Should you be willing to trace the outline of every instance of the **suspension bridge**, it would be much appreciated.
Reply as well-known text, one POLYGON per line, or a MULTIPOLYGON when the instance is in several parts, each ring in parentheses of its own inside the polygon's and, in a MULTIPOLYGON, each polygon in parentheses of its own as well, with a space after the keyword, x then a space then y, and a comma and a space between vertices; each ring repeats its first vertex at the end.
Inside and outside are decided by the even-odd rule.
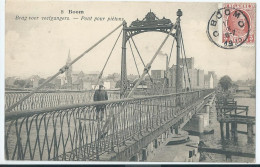
MULTIPOLYGON (((177 10, 177 18, 175 24, 169 19, 164 18, 160 19, 150 10, 143 20, 137 20, 132 22, 129 27, 125 21, 118 26, 71 62, 62 67, 59 71, 36 88, 30 92, 20 92, 6 93, 5 112, 5 158, 8 160, 70 160, 93 161, 111 160, 124 161, 130 160, 152 143, 156 143, 158 138, 166 133, 173 133, 174 129, 178 129, 191 119, 191 115, 202 109, 208 102, 209 97, 214 94, 214 90, 210 89, 204 90, 196 90, 192 89, 188 68, 179 68, 182 59, 182 65, 187 66, 185 50, 180 21, 181 23, 182 10, 177 10), (58 76, 62 74, 94 48, 120 28, 121 30, 98 77, 97 86, 102 77, 103 73, 117 43, 122 35, 121 74, 121 80, 120 91, 108 91, 109 101, 93 102, 93 91, 77 92, 46 92, 39 90, 58 76), (152 65, 162 48, 171 35, 173 38, 170 54, 167 63, 171 59, 173 50, 174 42, 176 42, 176 75, 174 87, 170 87, 166 77, 163 84, 158 86, 154 82, 149 73, 152 65), (165 33, 166 37, 161 43, 149 62, 145 64, 134 40, 133 36, 146 32, 158 32, 165 33), (127 81, 126 58, 126 44, 128 43, 132 54, 139 77, 134 86, 130 88, 127 81), (146 90, 136 90, 140 83, 144 80, 145 76, 149 76, 152 87, 146 90), (97 105, 102 105, 106 106, 104 120, 96 119, 97 114, 96 109, 97 105), (138 69, 133 49, 135 49, 144 67, 143 72, 138 69), (189 87, 189 91, 183 92, 183 88, 189 87), (184 77, 185 86, 184 86, 182 77, 184 77), (181 75, 183 69, 183 76, 181 75)), ((166 76, 168 72, 169 68, 166 68, 166 76)))

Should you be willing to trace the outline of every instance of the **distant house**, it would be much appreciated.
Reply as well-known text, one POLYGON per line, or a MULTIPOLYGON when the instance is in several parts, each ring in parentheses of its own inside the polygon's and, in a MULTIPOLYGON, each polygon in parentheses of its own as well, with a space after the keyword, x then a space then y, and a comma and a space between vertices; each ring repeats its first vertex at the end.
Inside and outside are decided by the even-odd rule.
POLYGON ((198 69, 197 72, 197 88, 202 89, 204 88, 204 83, 205 79, 204 78, 204 70, 202 70, 198 69))
POLYGON ((151 70, 151 77, 154 79, 160 79, 165 77, 165 70, 151 70))
POLYGON ((17 78, 15 77, 7 77, 5 80, 5 87, 8 88, 14 88, 15 87, 14 83, 16 79, 17 81, 17 78))
POLYGON ((72 83, 72 89, 75 90, 83 90, 83 80, 81 79, 79 79, 75 81, 72 83))
POLYGON ((53 82, 55 86, 55 89, 60 89, 61 87, 62 79, 60 78, 56 78, 56 80, 55 78, 53 82))
POLYGON ((61 81, 61 87, 65 86, 63 85, 66 84, 66 77, 64 76, 62 76, 60 77, 61 81))
POLYGON ((250 87, 251 88, 250 86, 238 86, 238 88, 236 90, 237 94, 239 92, 250 93, 251 91, 250 87))
POLYGON ((147 89, 149 87, 146 85, 139 85, 138 84, 137 89, 147 89))
POLYGON ((71 71, 70 73, 66 75, 64 79, 62 80, 63 84, 63 86, 62 87, 66 89, 79 90, 90 90, 92 89, 92 85, 95 85, 98 80, 98 77, 100 73, 101 72, 95 71, 85 73, 82 71, 71 71), (72 83, 69 82, 70 78, 72 83))
POLYGON ((78 80, 83 78, 84 76, 84 75, 83 71, 73 71, 71 72, 72 84, 78 80))
POLYGON ((85 75, 86 76, 92 79, 97 79, 100 73, 99 71, 88 71, 90 72, 86 72, 85 75))
POLYGON ((41 79, 38 75, 34 75, 29 78, 31 82, 30 86, 31 84, 33 88, 35 88, 39 86, 39 80, 41 79))
POLYGON ((208 89, 210 89, 214 88, 214 82, 212 74, 206 74, 204 77, 204 87, 208 89))
POLYGON ((121 77, 120 74, 116 73, 112 73, 114 74, 110 74, 104 79, 107 80, 112 80, 116 82, 120 80, 121 77))
POLYGON ((191 58, 184 58, 186 59, 182 58, 180 60, 180 66, 182 66, 182 67, 187 65, 187 68, 190 69, 194 69, 194 57, 189 57, 191 58))
MULTIPOLYGON (((191 89, 203 89, 205 85, 205 81, 204 70, 194 68, 194 59, 192 56, 191 58, 181 59, 180 64, 180 70, 179 72, 182 82, 181 81, 182 89, 186 89, 191 87, 191 89)), ((169 69, 167 76, 169 79, 169 84, 168 84, 170 88, 175 88, 176 86, 176 79, 177 66, 173 64, 169 69)), ((207 82, 206 84, 208 84, 207 82)))
POLYGON ((116 86, 116 81, 112 80, 104 80, 104 87, 107 89, 114 89, 116 86))
POLYGON ((215 71, 208 71, 208 75, 212 75, 213 81, 213 87, 211 88, 213 88, 217 87, 218 83, 217 75, 216 75, 215 71))

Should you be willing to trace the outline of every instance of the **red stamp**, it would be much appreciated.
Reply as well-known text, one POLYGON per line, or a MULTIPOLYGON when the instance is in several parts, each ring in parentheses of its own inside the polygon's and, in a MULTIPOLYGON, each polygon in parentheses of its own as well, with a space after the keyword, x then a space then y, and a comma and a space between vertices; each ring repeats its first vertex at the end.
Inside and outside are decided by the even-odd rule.
POLYGON ((244 44, 249 45, 255 44, 255 29, 256 25, 255 18, 255 4, 251 3, 224 3, 222 7, 213 12, 208 22, 207 33, 209 40, 217 46, 224 49, 234 49, 244 44))
POLYGON ((242 41, 246 41, 243 43, 248 44, 256 43, 255 42, 255 27, 256 29, 255 14, 256 8, 255 4, 251 3, 224 3, 222 7, 226 10, 223 10, 223 14, 222 35, 222 42, 228 44, 232 43, 234 44, 238 44, 242 41))

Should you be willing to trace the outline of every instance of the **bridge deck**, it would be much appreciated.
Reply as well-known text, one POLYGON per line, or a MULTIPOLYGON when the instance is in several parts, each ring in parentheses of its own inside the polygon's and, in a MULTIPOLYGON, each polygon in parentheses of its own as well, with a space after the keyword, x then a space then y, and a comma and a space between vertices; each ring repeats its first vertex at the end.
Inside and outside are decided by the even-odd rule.
POLYGON ((190 113, 195 112, 202 103, 207 96, 212 93, 212 90, 204 90, 202 91, 192 92, 137 98, 133 98, 116 100, 73 105, 43 109, 6 113, 5 118, 5 144, 6 148, 5 153, 6 159, 11 160, 82 160, 129 160, 135 154, 152 142, 160 135, 170 129, 170 127, 177 126, 186 121, 184 118, 190 118, 190 113), (96 105, 106 105, 106 111, 102 122, 95 120, 98 114, 96 110, 96 105), (106 120, 110 122, 108 127, 107 134, 101 139, 101 130, 106 120))

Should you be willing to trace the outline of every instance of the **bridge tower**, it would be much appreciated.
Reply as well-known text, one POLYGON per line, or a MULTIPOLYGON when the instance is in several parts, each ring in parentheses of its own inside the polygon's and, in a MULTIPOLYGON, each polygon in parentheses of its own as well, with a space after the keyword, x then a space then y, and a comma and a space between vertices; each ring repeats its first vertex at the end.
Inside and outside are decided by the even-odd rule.
POLYGON ((180 55, 181 39, 180 18, 182 15, 182 11, 178 8, 177 15, 178 17, 175 24, 170 21, 172 20, 164 18, 160 19, 150 10, 142 20, 136 20, 131 23, 129 27, 124 21, 123 28, 123 36, 122 45, 121 66, 121 86, 120 97, 123 98, 126 96, 126 92, 128 88, 127 72, 126 67, 126 42, 134 36, 145 32, 160 32, 168 34, 174 38, 177 42, 177 58, 176 83, 176 92, 181 92, 182 88, 182 83, 180 65, 180 55), (176 33, 171 32, 172 28, 176 29, 176 33))
POLYGON ((124 20, 123 27, 123 34, 122 45, 122 49, 121 66, 121 83, 120 96, 121 98, 124 97, 125 92, 126 92, 128 87, 127 74, 126 57, 126 45, 127 39, 126 41, 127 32, 126 27, 127 29, 127 24, 124 20))
POLYGON ((175 37, 177 45, 176 46, 177 51, 176 58, 176 93, 181 92, 182 90, 182 81, 180 65, 181 61, 180 61, 181 39, 181 33, 180 22, 180 18, 182 15, 182 11, 180 9, 177 11, 177 15, 178 17, 176 21, 176 33, 175 37))

